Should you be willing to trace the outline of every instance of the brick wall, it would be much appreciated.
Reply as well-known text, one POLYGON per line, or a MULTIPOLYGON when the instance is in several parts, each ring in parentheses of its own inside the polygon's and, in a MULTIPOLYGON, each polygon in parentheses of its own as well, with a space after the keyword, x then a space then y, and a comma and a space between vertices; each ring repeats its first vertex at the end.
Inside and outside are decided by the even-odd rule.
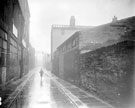
POLYGON ((79 78, 80 80, 78 68, 79 68, 79 52, 78 47, 76 47, 71 50, 64 53, 58 55, 54 57, 52 66, 53 65, 52 69, 52 73, 61 78, 73 84, 74 84, 78 85, 79 83, 79 78))
POLYGON ((79 62, 79 52, 78 48, 77 48, 73 49, 73 50, 66 53, 65 52, 64 59, 64 79, 74 84, 78 85, 79 83, 79 74, 78 70, 79 62))
POLYGON ((59 61, 58 56, 55 56, 52 62, 52 73, 56 75, 57 76, 59 76, 59 61))
POLYGON ((133 85, 134 65, 134 60, 135 42, 133 41, 124 41, 107 47, 103 47, 99 49, 80 55, 80 69, 81 85, 84 89, 93 94, 106 101, 107 101, 115 106, 119 107, 122 106, 122 108, 127 108, 126 104, 127 105, 130 105, 133 100, 133 85))

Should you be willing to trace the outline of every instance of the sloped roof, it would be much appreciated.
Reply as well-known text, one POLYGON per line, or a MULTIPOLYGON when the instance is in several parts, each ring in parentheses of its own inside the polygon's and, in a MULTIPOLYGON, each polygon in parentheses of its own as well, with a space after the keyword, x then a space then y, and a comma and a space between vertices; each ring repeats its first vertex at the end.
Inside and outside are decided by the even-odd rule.
POLYGON ((80 33, 82 39, 81 39, 82 41, 80 45, 80 49, 83 50, 93 50, 101 47, 110 45, 126 40, 135 40, 135 16, 131 17, 125 19, 119 20, 115 22, 110 23, 99 26, 89 29, 85 30, 81 30, 80 33))
POLYGON ((134 30, 135 30, 135 16, 127 18, 120 20, 119 20, 115 22, 110 23, 98 26, 88 29, 80 30, 80 33, 84 34, 85 33, 89 34, 89 33, 93 32, 97 33, 102 32, 102 33, 107 32, 113 33, 114 32, 120 34, 118 33, 125 34, 126 32, 130 32, 134 30))

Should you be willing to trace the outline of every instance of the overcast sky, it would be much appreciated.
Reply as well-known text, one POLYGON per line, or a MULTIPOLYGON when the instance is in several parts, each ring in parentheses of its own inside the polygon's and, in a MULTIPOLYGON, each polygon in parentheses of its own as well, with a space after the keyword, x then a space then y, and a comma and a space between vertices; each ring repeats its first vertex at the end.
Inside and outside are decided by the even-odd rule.
POLYGON ((69 23, 70 18, 72 15, 75 16, 76 21, 76 25, 93 26, 95 26, 111 22, 112 18, 114 15, 118 17, 118 19, 121 19, 135 15, 135 0, 28 0, 29 4, 30 12, 31 16, 30 21, 30 41, 32 45, 36 50, 43 51, 49 53, 50 53, 51 49, 50 45, 51 39, 50 41, 51 33, 51 25, 53 24, 57 24, 68 25, 69 23))

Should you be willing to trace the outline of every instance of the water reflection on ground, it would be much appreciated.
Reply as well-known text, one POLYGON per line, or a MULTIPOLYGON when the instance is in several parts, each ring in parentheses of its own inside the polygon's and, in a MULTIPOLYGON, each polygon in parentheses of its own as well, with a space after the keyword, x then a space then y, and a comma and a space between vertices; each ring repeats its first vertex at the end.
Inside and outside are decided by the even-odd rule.
POLYGON ((73 108, 75 107, 70 101, 63 93, 60 89, 58 89, 56 85, 52 79, 48 76, 46 75, 48 74, 44 74, 43 78, 41 79, 39 74, 38 71, 35 75, 33 80, 31 80, 25 89, 22 93, 22 97, 21 95, 20 103, 18 100, 18 104, 20 104, 20 107, 25 108, 73 108), (22 106, 21 104, 22 102, 22 106))

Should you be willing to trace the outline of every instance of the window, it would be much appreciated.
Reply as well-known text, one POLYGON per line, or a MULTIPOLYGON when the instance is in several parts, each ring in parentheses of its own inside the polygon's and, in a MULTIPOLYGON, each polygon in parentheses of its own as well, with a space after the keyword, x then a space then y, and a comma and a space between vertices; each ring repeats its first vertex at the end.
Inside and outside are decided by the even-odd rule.
POLYGON ((26 48, 26 43, 24 39, 22 41, 23 46, 26 48))
POLYGON ((6 66, 6 61, 7 47, 7 40, 6 42, 7 39, 4 34, 6 34, 3 30, 2 33, 0 37, 0 66, 6 66))
POLYGON ((3 40, 3 47, 6 51, 7 47, 7 42, 3 40))
POLYGON ((17 29, 13 23, 13 34, 17 37, 18 32, 17 29))
POLYGON ((0 47, 0 49, 0 56, 1 58, 1 54, 2 52, 0 47))
POLYGON ((2 39, 0 37, 0 48, 2 48, 2 39))
POLYGON ((75 38, 72 42, 72 47, 75 47, 76 43, 76 42, 75 38))
POLYGON ((5 33, 5 40, 7 40, 7 33, 5 33))
POLYGON ((63 46, 63 52, 66 51, 66 46, 63 46))
POLYGON ((5 33, 1 28, 0 30, 0 38, 5 39, 4 33, 5 33))

